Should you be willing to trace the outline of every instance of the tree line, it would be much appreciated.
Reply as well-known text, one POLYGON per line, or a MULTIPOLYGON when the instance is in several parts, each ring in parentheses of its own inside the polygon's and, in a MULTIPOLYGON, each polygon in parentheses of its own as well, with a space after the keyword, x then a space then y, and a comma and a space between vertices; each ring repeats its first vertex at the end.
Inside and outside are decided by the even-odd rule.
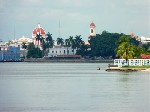
MULTIPOLYGON (((80 55, 83 57, 88 58, 86 57, 91 58, 93 59, 98 57, 105 58, 137 58, 143 53, 145 54, 150 53, 150 44, 145 44, 143 45, 138 41, 134 38, 133 39, 130 35, 126 35, 122 33, 109 33, 108 31, 104 31, 100 34, 95 35, 97 36, 92 37, 88 40, 89 44, 84 44, 86 43, 82 40, 81 35, 76 35, 75 37, 71 36, 68 38, 64 40, 64 39, 59 37, 56 41, 58 45, 66 47, 70 47, 77 50, 76 54, 80 55)), ((27 57, 28 58, 40 58, 44 56, 48 51, 48 49, 53 47, 55 41, 50 33, 48 32, 45 39, 39 34, 36 35, 36 40, 41 42, 41 45, 43 50, 41 50, 38 48, 32 43, 27 46, 26 43, 23 43, 22 46, 23 48, 28 50, 27 57)))

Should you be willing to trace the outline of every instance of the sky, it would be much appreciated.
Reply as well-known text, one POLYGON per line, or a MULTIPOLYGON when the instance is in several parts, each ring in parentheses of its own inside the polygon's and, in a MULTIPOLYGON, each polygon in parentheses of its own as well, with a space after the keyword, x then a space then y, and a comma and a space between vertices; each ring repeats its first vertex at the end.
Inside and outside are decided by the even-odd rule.
POLYGON ((19 38, 25 35, 25 37, 31 38, 32 31, 36 28, 39 22, 46 32, 50 32, 55 41, 59 36, 59 30, 60 32, 60 37, 64 39, 68 38, 71 36, 81 35, 81 36, 84 41, 88 40, 90 23, 93 21, 96 26, 96 33, 101 34, 105 30, 112 33, 123 33, 128 34, 133 31, 135 35, 140 37, 141 36, 150 37, 150 0, 0 0, 0 39, 4 41, 11 40, 15 38, 19 38))

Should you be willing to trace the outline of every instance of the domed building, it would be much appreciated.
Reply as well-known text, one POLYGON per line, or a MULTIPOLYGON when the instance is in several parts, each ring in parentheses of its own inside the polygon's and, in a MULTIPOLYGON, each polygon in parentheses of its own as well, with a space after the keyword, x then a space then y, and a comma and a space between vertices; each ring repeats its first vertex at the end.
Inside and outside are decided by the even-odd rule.
POLYGON ((35 45, 41 45, 40 41, 37 41, 36 38, 37 33, 39 36, 39 34, 44 38, 46 38, 46 32, 40 25, 40 23, 38 23, 38 27, 33 30, 32 35, 33 41, 35 45))

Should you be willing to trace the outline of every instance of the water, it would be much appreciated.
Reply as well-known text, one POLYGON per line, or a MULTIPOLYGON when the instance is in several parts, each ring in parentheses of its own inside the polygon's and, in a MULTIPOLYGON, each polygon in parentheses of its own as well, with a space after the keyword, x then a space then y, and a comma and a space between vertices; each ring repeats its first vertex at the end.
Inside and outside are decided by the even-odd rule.
POLYGON ((108 64, 102 63, 0 63, 0 112, 150 112, 150 72, 131 72, 127 73, 123 72, 106 72, 105 70, 108 64), (96 70, 99 65, 102 70, 96 70))

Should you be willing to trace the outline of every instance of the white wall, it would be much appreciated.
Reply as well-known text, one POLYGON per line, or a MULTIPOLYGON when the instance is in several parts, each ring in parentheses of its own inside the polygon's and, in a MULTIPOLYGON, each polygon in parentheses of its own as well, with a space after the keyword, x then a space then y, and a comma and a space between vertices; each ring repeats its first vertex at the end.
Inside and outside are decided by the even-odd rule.
POLYGON ((71 55, 76 54, 76 50, 75 48, 73 53, 73 49, 69 47, 68 48, 66 47, 61 47, 55 48, 57 47, 53 48, 49 48, 49 52, 48 55, 49 57, 53 57, 59 55, 71 55), (67 52, 68 49, 68 54, 67 52))

